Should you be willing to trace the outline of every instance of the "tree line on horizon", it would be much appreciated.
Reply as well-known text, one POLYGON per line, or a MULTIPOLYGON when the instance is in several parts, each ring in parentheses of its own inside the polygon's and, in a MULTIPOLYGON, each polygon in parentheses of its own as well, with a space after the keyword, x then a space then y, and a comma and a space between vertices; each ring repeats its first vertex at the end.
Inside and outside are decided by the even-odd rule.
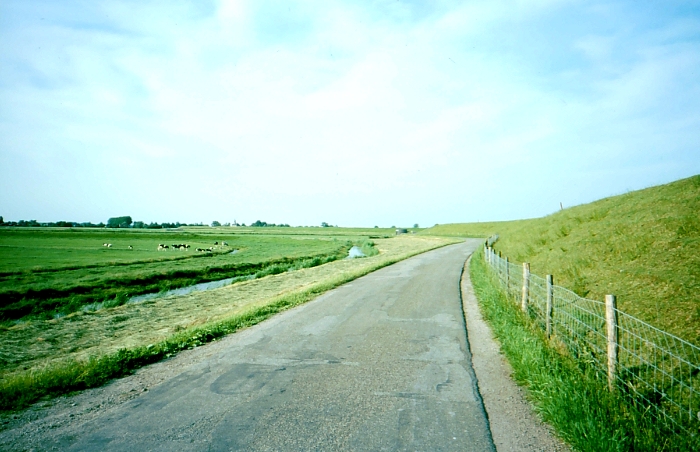
POLYGON ((114 217, 108 219, 107 223, 77 222, 68 221, 46 222, 39 222, 35 220, 4 221, 4 217, 0 216, 0 227, 71 227, 78 228, 82 227, 101 228, 123 228, 146 229, 154 229, 175 228, 183 226, 204 226, 204 223, 194 223, 190 224, 178 222, 171 223, 167 222, 160 223, 154 222, 148 223, 141 221, 133 221, 130 216, 114 217))
MULTIPOLYGON (((141 221, 133 221, 131 216, 110 217, 106 223, 78 222, 67 221, 47 222, 39 222, 35 220, 27 220, 11 221, 5 222, 2 216, 0 216, 0 227, 72 227, 77 228, 81 227, 100 228, 121 228, 144 229, 157 229, 176 228, 184 226, 204 226, 204 223, 196 223, 166 222, 160 223, 154 222, 148 223, 141 221)), ((290 224, 281 224, 269 223, 259 220, 249 225, 252 227, 290 227, 290 224)), ((239 224, 236 222, 232 223, 221 223, 218 221, 212 221, 211 227, 226 226, 241 226, 246 227, 245 223, 239 224)))

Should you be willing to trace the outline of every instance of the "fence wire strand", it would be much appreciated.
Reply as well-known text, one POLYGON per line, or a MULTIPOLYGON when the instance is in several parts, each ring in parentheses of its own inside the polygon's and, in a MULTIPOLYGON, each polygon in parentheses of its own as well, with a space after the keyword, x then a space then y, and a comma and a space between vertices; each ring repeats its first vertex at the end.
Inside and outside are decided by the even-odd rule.
MULTIPOLYGON (((700 348, 621 311, 616 309, 618 322, 617 365, 614 380, 617 388, 632 401, 660 421, 668 423, 687 433, 697 432, 700 427, 700 348)), ((565 288, 553 285, 551 328, 553 338, 564 344, 571 356, 604 374, 608 373, 608 345, 606 315, 606 303, 585 298, 565 288)), ((498 256, 491 247, 498 237, 491 237, 485 247, 484 258, 497 277, 508 298, 519 305, 522 301, 523 275, 523 265, 498 256)), ((542 329, 546 329, 547 291, 547 281, 538 275, 528 274, 528 288, 527 311, 532 320, 542 329)))

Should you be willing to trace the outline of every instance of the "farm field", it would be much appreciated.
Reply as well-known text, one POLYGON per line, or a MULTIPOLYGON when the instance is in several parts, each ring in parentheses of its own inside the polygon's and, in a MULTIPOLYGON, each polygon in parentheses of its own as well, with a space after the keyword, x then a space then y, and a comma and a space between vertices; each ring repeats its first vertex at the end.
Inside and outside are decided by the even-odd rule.
POLYGON ((273 272, 283 271, 285 266, 310 266, 345 257, 351 245, 369 244, 368 233, 360 230, 343 231, 335 236, 326 228, 325 234, 283 234, 292 228, 190 228, 184 230, 131 230, 77 229, 1 228, 0 233, 0 319, 4 324, 24 318, 51 318, 72 312, 94 303, 122 304, 134 295, 164 291, 208 281, 254 274, 267 269, 273 272), (188 251, 171 249, 158 251, 158 244, 190 244, 188 251), (213 252, 196 252, 196 248, 211 248, 213 252), (249 230, 271 229, 261 235, 249 230))
MULTIPOLYGON (((317 237, 334 238, 346 237, 351 238, 365 237, 370 238, 389 238, 395 236, 395 228, 358 228, 332 227, 225 227, 194 227, 190 226, 181 228, 185 231, 197 232, 201 234, 217 234, 227 231, 235 231, 235 235, 246 235, 289 236, 301 237, 308 236, 313 238, 317 237)), ((418 228, 407 228, 408 231, 416 232, 423 229, 418 228)))
POLYGON ((455 224, 440 225, 421 231, 419 235, 437 235, 467 237, 486 237, 497 233, 500 237, 494 248, 512 260, 531 263, 531 272, 541 276, 553 273, 555 283, 588 298, 603 300, 606 294, 616 294, 620 309, 657 327, 700 346, 700 175, 667 184, 607 198, 595 202, 566 209, 542 218, 504 222, 455 224))
POLYGON ((13 400, 11 395, 3 394, 9 385, 21 393, 32 390, 35 381, 55 369, 63 369, 85 364, 101 357, 115 355, 121 350, 143 348, 218 322, 237 315, 262 309, 283 297, 310 297, 381 267, 416 254, 459 241, 455 239, 436 237, 420 237, 412 235, 386 239, 375 240, 378 255, 359 259, 338 259, 325 264, 267 276, 226 286, 218 289, 181 296, 165 297, 93 311, 82 310, 54 319, 25 321, 0 329, 0 398, 13 400))
POLYGON ((185 227, 171 230, 159 229, 102 229, 80 228, 9 228, 0 228, 0 274, 84 267, 125 263, 148 262, 190 257, 195 248, 208 248, 216 242, 228 241, 231 249, 245 245, 245 237, 275 237, 288 239, 341 240, 358 240, 366 238, 388 238, 395 234, 394 229, 332 228, 303 228, 185 227), (160 244, 186 243, 191 245, 189 256, 172 252, 159 252, 156 247, 160 244), (112 244, 111 248, 103 247, 104 242, 112 244), (129 251, 128 246, 134 247, 129 251))

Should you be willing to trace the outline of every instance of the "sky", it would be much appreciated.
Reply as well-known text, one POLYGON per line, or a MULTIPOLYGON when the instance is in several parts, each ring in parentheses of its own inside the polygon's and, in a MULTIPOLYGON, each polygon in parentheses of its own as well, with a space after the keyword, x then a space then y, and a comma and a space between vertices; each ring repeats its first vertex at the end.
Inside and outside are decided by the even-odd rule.
POLYGON ((145 222, 250 222, 381 227, 506 220, 544 216, 567 207, 700 174, 700 3, 669 0, 658 2, 584 0, 390 1, 65 1, 3 0, 0 6, 0 214, 6 220, 105 222, 110 217, 126 215, 145 222))

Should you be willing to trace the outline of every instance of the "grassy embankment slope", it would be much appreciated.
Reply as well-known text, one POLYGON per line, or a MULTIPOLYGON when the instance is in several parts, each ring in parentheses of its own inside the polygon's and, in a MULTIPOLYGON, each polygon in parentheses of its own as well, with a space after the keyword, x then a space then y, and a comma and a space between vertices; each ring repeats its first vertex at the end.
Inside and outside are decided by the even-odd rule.
MULTIPOLYGON (((194 347, 258 322, 276 313, 305 302, 332 288, 382 267, 422 252, 451 243, 456 240, 433 237, 404 236, 395 238, 374 240, 379 254, 364 259, 338 260, 311 267, 291 268, 283 273, 267 275, 214 290, 175 297, 167 297, 93 311, 80 310, 56 319, 35 319, 0 329, 0 409, 19 408, 45 395, 53 395, 102 384, 112 378, 127 374, 136 368, 167 357, 181 350, 194 347)), ((335 242, 331 236, 325 237, 330 243, 345 244, 347 235, 339 234, 344 238, 335 242)), ((357 238, 363 240, 370 236, 365 235, 357 238)), ((303 240, 310 246, 313 241, 303 240)), ((256 240, 266 237, 252 237, 256 240)))
POLYGON ((513 260, 530 263, 532 272, 541 276, 553 273, 556 284, 569 288, 582 296, 603 301, 605 294, 616 294, 620 309, 657 327, 700 346, 700 175, 667 184, 604 199, 588 204, 569 208, 543 218, 505 222, 438 225, 419 234, 431 235, 484 237, 494 234, 500 234, 495 249, 513 260))

